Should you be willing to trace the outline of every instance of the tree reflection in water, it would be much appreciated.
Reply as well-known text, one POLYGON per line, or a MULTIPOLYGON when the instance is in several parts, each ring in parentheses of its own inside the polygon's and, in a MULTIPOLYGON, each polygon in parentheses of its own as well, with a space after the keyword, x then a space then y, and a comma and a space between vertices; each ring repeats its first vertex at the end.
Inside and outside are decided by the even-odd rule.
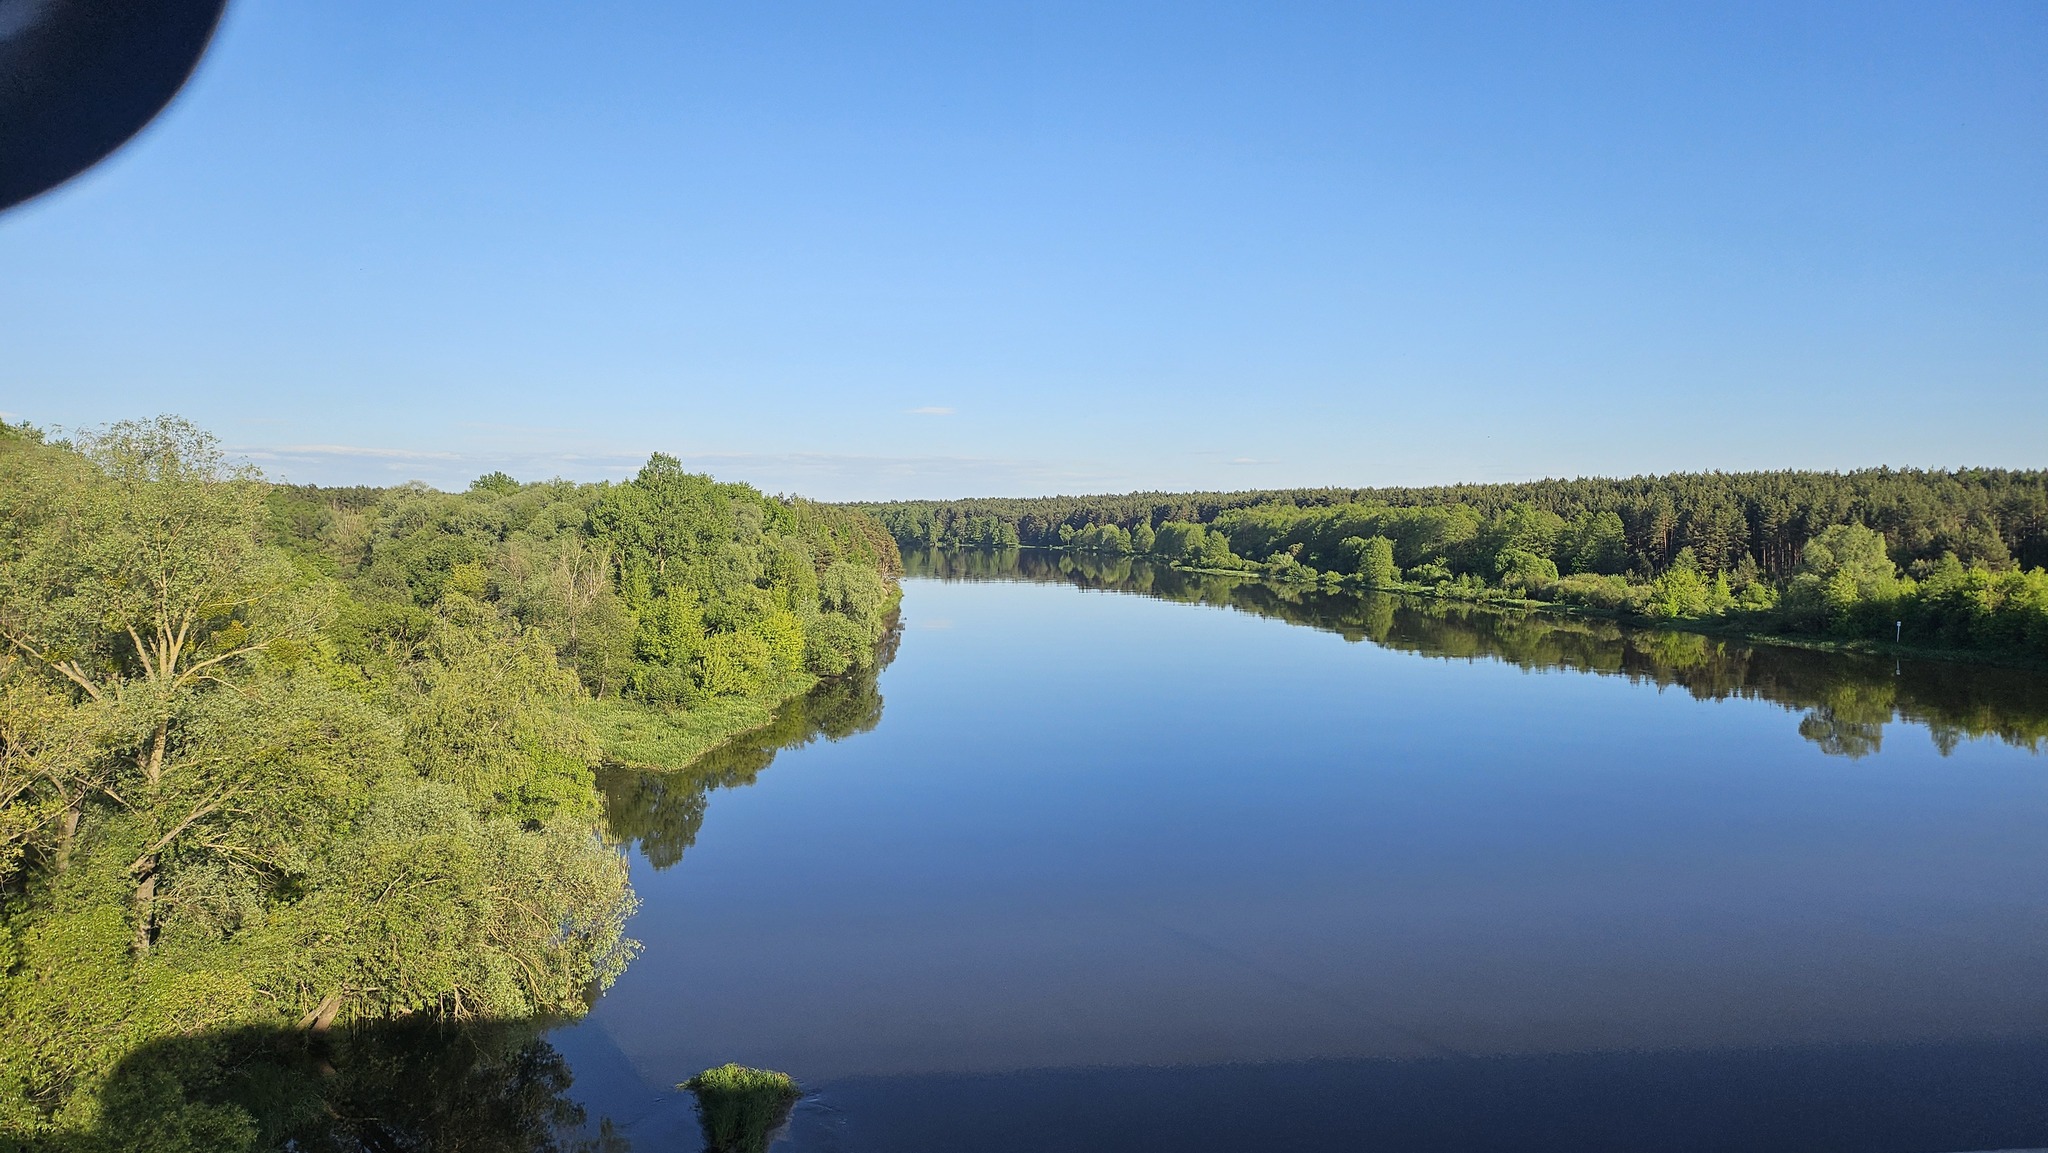
POLYGON ((893 620, 884 636, 874 667, 826 682, 807 695, 784 704, 768 725, 740 736, 686 766, 661 772, 607 765, 598 772, 599 787, 605 798, 606 823, 616 842, 636 845, 655 869, 667 869, 677 863, 699 834, 712 790, 750 785, 782 750, 805 746, 821 738, 834 741, 872 730, 879 724, 883 707, 877 675, 894 659, 900 640, 900 625, 893 620))
POLYGON ((1492 659, 1531 669, 1558 669, 1617 676, 1681 689, 1698 699, 1750 698, 1769 701, 1803 714, 1797 730, 1828 754, 1857 759, 1880 750, 1885 725, 1894 721, 1923 726, 1944 754, 1966 739, 1991 738, 2039 752, 2048 742, 2048 680, 2036 672, 1961 662, 1881 658, 1745 642, 1665 629, 1631 627, 1610 621, 1433 598, 1341 591, 1310 584, 1281 584, 1252 577, 1188 572, 1135 559, 1026 549, 976 552, 905 551, 906 576, 943 579, 1053 582, 1226 608, 1337 633, 1347 639, 1439 659, 1492 659))
POLYGON ((310 1153, 396 1153, 400 1151, 502 1151, 506 1153, 627 1153, 631 1145, 605 1123, 593 1137, 585 1132, 585 1111, 567 1096, 572 1076, 562 1056, 542 1037, 547 1021, 444 1022, 412 1020, 362 1025, 319 1035, 284 1029, 241 1028, 160 1039, 129 1055, 111 1075, 95 1131, 59 1148, 165 1153, 286 1148, 310 1153))
MULTIPOLYGON (((555 1020, 458 1022, 410 1019, 338 1028, 327 1034, 264 1028, 223 1029, 160 1040, 132 1054, 112 1073, 98 1124, 73 1142, 78 1149, 165 1153, 282 1148, 317 1153, 624 1153, 631 1145, 605 1121, 592 1136, 584 1109, 569 1097, 572 1070, 544 1035, 555 1020)), ((635 842, 657 869, 674 865, 695 840, 712 790, 749 784, 784 749, 873 730, 883 711, 875 674, 894 657, 900 633, 892 622, 873 669, 828 682, 780 709, 771 723, 676 771, 653 773, 613 768, 600 771, 608 827, 619 843, 635 842)), ((0 1122, 0 1151, 18 1145, 0 1122)))

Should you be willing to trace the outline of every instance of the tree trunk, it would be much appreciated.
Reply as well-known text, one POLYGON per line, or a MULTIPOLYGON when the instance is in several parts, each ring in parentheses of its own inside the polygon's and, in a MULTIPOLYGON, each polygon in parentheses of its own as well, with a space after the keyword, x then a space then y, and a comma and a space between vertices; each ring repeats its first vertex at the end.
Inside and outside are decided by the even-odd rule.
POLYGON ((67 801, 65 814, 60 826, 60 834, 54 861, 54 871, 59 874, 66 873, 70 864, 78 827, 81 819, 83 799, 82 795, 67 801))
POLYGON ((167 741, 168 719, 162 719, 157 724, 146 761, 142 765, 148 783, 154 789, 160 781, 162 767, 167 741))
POLYGON ((330 992, 312 1009, 303 1016, 298 1023, 299 1029, 316 1034, 323 1034, 327 1032, 337 1016, 342 1004, 342 997, 339 991, 330 992))
POLYGON ((135 889, 132 901, 132 914, 134 918, 133 952, 138 957, 147 955, 151 948, 153 933, 154 899, 158 883, 156 863, 153 859, 147 862, 135 889))

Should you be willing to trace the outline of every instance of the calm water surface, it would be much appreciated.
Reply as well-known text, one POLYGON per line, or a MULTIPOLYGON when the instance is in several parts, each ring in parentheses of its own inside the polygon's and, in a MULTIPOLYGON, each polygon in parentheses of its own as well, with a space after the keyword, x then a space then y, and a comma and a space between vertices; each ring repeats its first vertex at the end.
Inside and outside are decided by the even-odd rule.
POLYGON ((678 775, 609 774, 613 828, 633 845, 642 955, 585 1020, 550 1037, 574 1070, 573 1096, 642 1150, 699 1148, 691 1101, 673 1083, 729 1059, 790 1071, 809 1089, 779 1153, 1053 1150, 1630 1149, 1964 1150, 2048 1145, 2048 758, 2048 688, 2035 673, 1834 657, 1412 601, 1324 594, 1018 555, 913 559, 898 650, 877 681, 841 684, 789 711, 777 728, 678 775))

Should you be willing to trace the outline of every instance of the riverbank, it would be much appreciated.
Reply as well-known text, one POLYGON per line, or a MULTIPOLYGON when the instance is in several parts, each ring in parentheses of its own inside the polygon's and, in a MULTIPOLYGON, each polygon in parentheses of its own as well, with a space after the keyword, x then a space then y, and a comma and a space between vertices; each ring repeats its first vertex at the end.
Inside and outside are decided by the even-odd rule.
POLYGON ((901 587, 891 584, 881 619, 881 634, 872 648, 846 671, 829 678, 806 672, 791 672, 747 695, 717 697, 689 707, 664 706, 617 696, 582 701, 577 712, 598 736, 604 762, 620 767, 657 772, 684 769, 716 749, 775 722, 785 706, 824 685, 865 674, 871 683, 874 671, 892 661, 900 635, 901 587))
POLYGON ((615 696, 584 701, 577 711, 598 735, 605 761, 626 767, 654 771, 681 769, 734 738, 768 725, 782 706, 815 688, 821 681, 810 674, 795 674, 746 696, 718 697, 686 709, 656 705, 615 696))
POLYGON ((1484 590, 1484 595, 1472 596, 1453 588, 1402 581, 1367 589, 1355 576, 1321 577, 1314 580, 1280 581, 1254 570, 1194 567, 1142 557, 1114 557, 1071 549, 1046 548, 1050 551, 1095 560, 1137 560, 1184 573, 1262 582, 1276 587, 1415 596, 1502 609, 1612 622, 1632 628, 1661 630, 1830 653, 1940 661, 2006 668, 2048 670, 2048 659, 2010 652, 1771 631, 1716 618, 1654 618, 1621 610, 1512 596, 1495 589, 1484 590))

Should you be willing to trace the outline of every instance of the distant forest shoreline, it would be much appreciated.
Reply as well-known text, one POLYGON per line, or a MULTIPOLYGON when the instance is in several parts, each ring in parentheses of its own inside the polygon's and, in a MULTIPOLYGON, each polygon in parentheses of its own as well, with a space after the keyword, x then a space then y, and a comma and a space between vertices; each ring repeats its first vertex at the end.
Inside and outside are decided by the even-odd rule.
POLYGON ((1254 574, 1282 581, 1355 586, 1663 624, 1706 633, 1824 647, 2040 663, 2048 652, 2048 470, 1967 469, 1940 471, 1878 468, 1847 472, 1708 473, 1419 488, 1258 490, 1238 492, 861 503, 905 547, 1047 547, 1114 556, 1137 556, 1186 569, 1254 574))
MULTIPOLYGON (((1444 588, 1402 581, 1368 588, 1339 574, 1319 574, 1314 588, 1329 592, 1376 593, 1450 601, 1489 610, 1517 612, 1612 623, 1626 627, 1662 629, 1721 640, 1793 648, 1812 652, 1959 662, 2015 669, 2048 669, 2048 654, 2013 653, 1930 644, 1817 634, 1763 631, 1740 621, 1709 617, 1694 619, 1663 619, 1617 608, 1498 595, 1470 595, 1453 586, 1444 588)), ((1245 581, 1267 580, 1260 568, 1212 569, 1173 564, 1148 557, 1128 557, 1132 560, 1153 561, 1192 576, 1223 576, 1245 581)), ((1016 546, 1020 549, 1099 560, 1103 554, 1054 546, 1016 546)), ((981 546, 963 546, 942 551, 974 553, 987 551, 981 546)))

